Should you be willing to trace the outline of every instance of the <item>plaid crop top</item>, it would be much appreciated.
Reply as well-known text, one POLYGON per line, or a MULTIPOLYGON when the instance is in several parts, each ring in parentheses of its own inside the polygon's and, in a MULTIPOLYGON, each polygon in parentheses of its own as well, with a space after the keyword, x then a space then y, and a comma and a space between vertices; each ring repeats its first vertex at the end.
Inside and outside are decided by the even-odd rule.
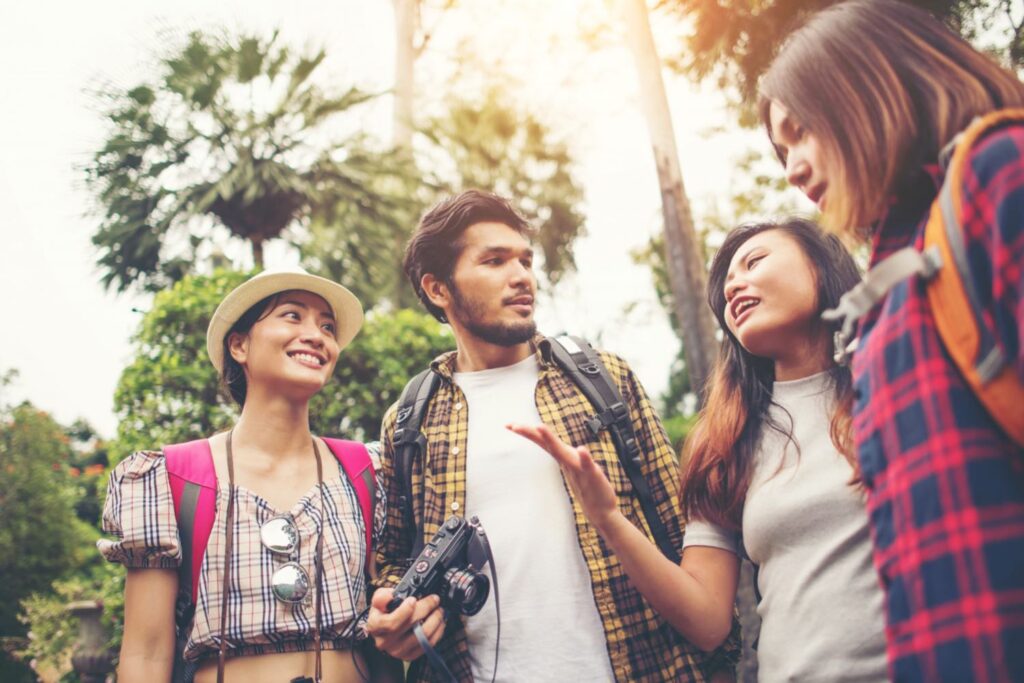
MULTIPOLYGON (((257 494, 241 486, 235 486, 234 542, 226 635, 229 656, 314 650, 312 633, 313 603, 292 605, 277 601, 270 589, 270 576, 284 560, 274 556, 260 541, 260 526, 272 517, 288 512, 294 519, 301 539, 296 560, 312 578, 317 534, 324 525, 321 632, 323 650, 348 648, 356 617, 367 607, 364 570, 367 549, 361 509, 355 491, 342 470, 340 478, 324 481, 323 520, 319 493, 315 485, 288 510, 277 510, 257 494)), ((177 568, 181 562, 181 549, 165 461, 162 452, 140 451, 122 461, 111 471, 103 514, 103 530, 115 538, 96 542, 105 559, 133 568, 177 568)), ((224 514, 228 495, 226 483, 220 483, 216 499, 216 515, 200 573, 195 617, 185 652, 185 659, 193 662, 218 651, 226 537, 224 514)), ((378 477, 374 526, 374 544, 381 534, 386 513, 382 489, 378 477)), ((376 468, 377 456, 374 448, 369 449, 376 468)))

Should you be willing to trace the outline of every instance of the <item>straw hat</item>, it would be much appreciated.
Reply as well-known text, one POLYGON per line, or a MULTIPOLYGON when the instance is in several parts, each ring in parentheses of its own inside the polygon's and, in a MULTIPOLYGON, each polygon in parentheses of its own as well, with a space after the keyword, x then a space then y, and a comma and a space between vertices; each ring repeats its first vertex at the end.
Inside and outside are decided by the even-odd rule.
POLYGON ((361 327, 363 320, 362 306, 356 297, 346 288, 330 280, 310 274, 299 268, 261 272, 230 292, 219 305, 211 318, 207 333, 207 350, 209 358, 219 372, 223 372, 223 342, 230 329, 248 309, 263 299, 278 293, 291 290, 307 291, 322 297, 333 311, 336 321, 339 350, 345 347, 354 337, 361 327))

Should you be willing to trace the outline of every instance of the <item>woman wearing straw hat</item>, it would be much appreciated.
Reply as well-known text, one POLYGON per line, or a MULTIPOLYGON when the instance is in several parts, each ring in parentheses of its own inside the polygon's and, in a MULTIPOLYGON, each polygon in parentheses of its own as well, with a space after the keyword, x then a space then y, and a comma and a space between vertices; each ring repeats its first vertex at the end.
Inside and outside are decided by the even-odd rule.
MULTIPOLYGON (((343 286, 301 271, 262 272, 236 288, 219 304, 207 330, 207 352, 242 412, 233 428, 201 442, 216 474, 216 512, 195 585, 195 611, 182 657, 196 682, 219 680, 284 682, 291 680, 360 681, 367 669, 362 657, 349 650, 360 613, 366 608, 366 525, 355 488, 323 439, 310 434, 309 401, 331 378, 340 352, 357 333, 364 319, 359 301, 343 286)), ((122 461, 111 474, 103 528, 117 539, 98 543, 106 559, 126 565, 125 626, 119 666, 119 681, 169 681, 175 668, 175 611, 183 553, 165 455, 163 451, 142 451, 122 461)), ((380 503, 373 516, 376 535, 384 519, 380 503)))

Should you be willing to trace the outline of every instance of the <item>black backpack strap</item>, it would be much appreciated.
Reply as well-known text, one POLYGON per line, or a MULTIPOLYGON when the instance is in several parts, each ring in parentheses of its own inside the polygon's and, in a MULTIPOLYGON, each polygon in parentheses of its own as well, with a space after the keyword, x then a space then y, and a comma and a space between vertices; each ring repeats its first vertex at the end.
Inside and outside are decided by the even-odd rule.
POLYGON ((196 668, 185 661, 183 657, 196 607, 192 595, 192 560, 195 551, 194 544, 196 514, 201 486, 192 482, 186 482, 183 488, 177 518, 177 522, 181 546, 181 562, 178 573, 178 593, 175 604, 175 655, 171 679, 172 683, 187 683, 191 681, 196 668))
POLYGON ((431 369, 427 369, 418 374, 408 382, 399 400, 393 442, 395 453, 395 473, 400 493, 398 502, 402 515, 404 527, 415 530, 413 548, 410 557, 418 556, 423 545, 422 534, 415 520, 412 499, 412 469, 414 458, 424 456, 426 449, 426 440, 420 429, 427 406, 440 381, 440 376, 431 369))
POLYGON ((609 430, 620 461, 635 491, 645 518, 659 548, 663 554, 677 564, 680 560, 679 550, 672 544, 667 530, 657 511, 650 488, 642 472, 642 454, 632 426, 632 419, 621 395, 600 357, 592 346, 581 338, 566 335, 556 338, 548 338, 553 359, 570 377, 596 410, 596 414, 586 423, 595 437, 604 429, 609 430))
MULTIPOLYGON (((361 476, 369 495, 370 503, 369 509, 371 514, 369 519, 363 521, 370 526, 372 531, 375 523, 376 497, 377 494, 375 472, 372 467, 368 467, 362 472, 361 476)), ((374 551, 370 550, 371 554, 374 551)))
POLYGON ((186 482, 183 487, 177 521, 181 547, 181 564, 179 568, 178 611, 188 608, 189 614, 176 614, 179 625, 185 627, 191 622, 192 612, 194 612, 192 579, 192 571, 193 555, 195 551, 194 542, 195 521, 199 495, 201 487, 197 484, 192 482, 186 482))

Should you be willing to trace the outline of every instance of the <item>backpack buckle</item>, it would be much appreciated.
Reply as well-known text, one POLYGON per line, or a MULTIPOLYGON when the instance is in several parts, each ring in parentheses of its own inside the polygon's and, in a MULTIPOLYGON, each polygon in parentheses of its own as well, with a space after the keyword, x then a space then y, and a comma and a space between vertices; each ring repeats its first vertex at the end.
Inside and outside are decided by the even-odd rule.
POLYGON ((596 414, 588 420, 586 423, 594 437, 598 436, 601 430, 611 427, 621 420, 628 417, 628 410, 623 402, 617 402, 604 411, 596 414))
POLYGON ((628 417, 628 410, 623 402, 618 402, 610 406, 609 410, 612 415, 612 418, 616 421, 628 417))
POLYGON ((598 375, 600 372, 600 367, 595 363, 586 363, 578 366, 579 370, 586 374, 591 375, 598 375))
POLYGON ((418 431, 406 428, 399 428, 394 431, 393 441, 396 446, 415 443, 418 431))
POLYGON ((406 428, 395 430, 393 438, 393 446, 400 447, 412 445, 418 447, 421 451, 425 450, 427 442, 425 436, 418 430, 406 428))
POLYGON ((922 270, 921 275, 924 280, 931 280, 943 266, 943 261, 941 252, 938 246, 933 245, 921 253, 922 261, 922 270))

